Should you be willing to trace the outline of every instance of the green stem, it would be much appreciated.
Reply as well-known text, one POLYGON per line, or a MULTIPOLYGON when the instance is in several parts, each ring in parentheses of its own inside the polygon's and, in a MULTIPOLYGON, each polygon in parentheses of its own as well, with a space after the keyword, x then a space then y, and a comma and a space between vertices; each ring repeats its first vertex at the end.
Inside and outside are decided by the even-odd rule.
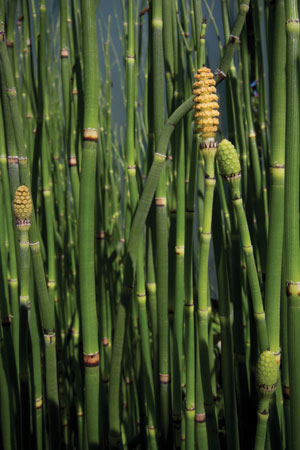
POLYGON ((246 217, 243 205, 242 198, 237 198, 233 198, 233 202, 238 221, 243 250, 245 256, 247 269, 247 274, 250 287, 252 301, 253 305, 255 322, 256 322, 257 334, 260 351, 261 353, 269 347, 267 330, 265 320, 265 315, 262 300, 260 288, 251 240, 246 217))
POLYGON ((203 385, 205 405, 207 416, 207 421, 209 445, 213 448, 218 449, 220 445, 218 435, 218 427, 216 419, 216 414, 213 396, 212 381, 212 376, 210 372, 209 355, 209 340, 208 331, 211 306, 208 302, 209 296, 208 262, 211 237, 211 226, 214 191, 216 182, 215 175, 215 158, 217 146, 213 141, 206 146, 206 143, 201 143, 202 153, 205 163, 205 185, 203 225, 200 237, 198 288, 198 317, 200 356, 200 363, 203 385))
POLYGON ((28 230, 20 230, 20 312, 20 345, 19 349, 20 353, 19 355, 20 359, 20 383, 21 403, 22 421, 21 419, 22 435, 22 444, 24 449, 30 449, 30 437, 28 431, 30 427, 29 393, 28 372, 28 340, 29 336, 28 323, 28 314, 30 306, 29 287, 30 265, 30 255, 28 235, 28 230))
POLYGON ((95 185, 97 147, 98 135, 98 104, 97 100, 98 92, 98 62, 95 4, 94 0, 88 0, 81 3, 83 44, 84 82, 84 111, 82 168, 80 184, 79 223, 79 268, 80 290, 80 300, 85 380, 85 397, 87 428, 89 446, 100 446, 100 413, 99 390, 100 381, 99 364, 99 354, 98 323, 96 305, 95 282, 94 241, 95 185))
POLYGON ((296 449, 300 448, 300 428, 297 419, 300 413, 300 386, 297 380, 300 369, 300 358, 297 352, 297 343, 300 338, 300 331, 299 327, 300 313, 299 291, 300 281, 299 250, 299 166, 299 155, 297 143, 300 139, 298 123, 300 119, 299 114, 299 41, 300 28, 297 2, 290 0, 285 3, 286 15, 287 49, 286 76, 287 86, 286 97, 287 101, 286 120, 286 150, 285 165, 286 169, 285 180, 285 219, 284 223, 285 241, 285 276, 288 307, 288 355, 290 390, 291 448, 296 449))

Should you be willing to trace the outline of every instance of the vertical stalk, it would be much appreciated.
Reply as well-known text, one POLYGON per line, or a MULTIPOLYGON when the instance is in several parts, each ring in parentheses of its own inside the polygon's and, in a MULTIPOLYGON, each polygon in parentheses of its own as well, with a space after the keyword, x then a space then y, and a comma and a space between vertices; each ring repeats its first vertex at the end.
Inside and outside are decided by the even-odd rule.
POLYGON ((19 349, 20 367, 20 373, 21 411, 22 417, 21 421, 22 437, 22 448, 29 449, 31 445, 30 437, 28 430, 30 427, 30 410, 29 391, 28 368, 29 356, 28 348, 29 341, 28 314, 30 307, 29 285, 30 273, 30 253, 28 232, 31 226, 30 219, 32 210, 32 206, 29 189, 24 186, 20 186, 15 193, 14 202, 14 209, 16 220, 16 227, 21 231, 19 235, 20 239, 19 243, 20 247, 20 294, 19 298, 20 304, 20 345, 19 349))
POLYGON ((263 273, 265 273, 265 257, 266 253, 265 249, 267 240, 267 231, 264 216, 263 189, 260 158, 258 152, 256 135, 251 107, 250 92, 249 65, 248 58, 249 58, 246 31, 245 27, 242 32, 242 52, 241 52, 243 68, 243 83, 247 122, 250 153, 251 157, 251 166, 254 182, 255 203, 254 207, 259 234, 259 247, 262 269, 263 273))
MULTIPOLYGON (((271 99, 270 111, 271 117, 270 168, 269 227, 267 254, 265 297, 265 304, 266 320, 269 337, 270 349, 277 356, 278 368, 280 364, 280 323, 282 268, 283 238, 284 224, 284 194, 285 152, 286 84, 286 68, 285 64, 286 56, 285 6, 283 1, 276 1, 274 9, 274 24, 270 29, 272 36, 270 44, 272 66, 270 71, 271 99)), ((278 440, 278 428, 275 421, 275 414, 280 416, 282 408, 277 409, 279 402, 270 402, 274 412, 270 416, 270 429, 271 435, 277 434, 278 440)), ((275 392, 281 396, 282 392, 275 392)))
MULTIPOLYGON (((5 208, 7 224, 9 251, 9 268, 10 272, 9 287, 11 298, 12 315, 13 317, 11 328, 12 328, 12 333, 15 355, 19 355, 19 312, 18 289, 17 255, 15 243, 15 239, 12 216, 11 203, 11 196, 9 183, 8 168, 7 166, 8 160, 6 156, 5 148, 4 133, 3 133, 0 139, 1 151, 0 162, 3 190, 5 202, 5 208)), ((0 129, 4 132, 3 124, 2 108, 1 106, 0 116, 0 129)), ((16 358, 16 367, 18 373, 19 362, 18 358, 16 358)))
POLYGON ((239 450, 240 446, 239 444, 237 406, 235 393, 236 389, 234 370, 233 342, 232 323, 232 317, 229 296, 229 290, 228 273, 226 261, 225 246, 225 234, 222 229, 219 193, 217 193, 214 202, 213 240, 214 246, 219 298, 219 311, 221 327, 221 356, 222 378, 222 383, 224 398, 224 405, 226 429, 227 441, 227 448, 239 450))
MULTIPOLYGON (((166 183, 164 167, 163 167, 156 192, 155 204, 156 206, 156 250, 157 264, 156 268, 157 284, 158 324, 159 356, 160 400, 160 407, 161 415, 160 419, 162 436, 162 442, 167 442, 169 438, 169 397, 170 393, 169 354, 169 333, 168 310, 168 235, 167 212, 166 183)), ((156 151, 159 140, 164 119, 164 82, 163 78, 164 74, 163 69, 163 35, 162 0, 154 0, 152 4, 152 54, 153 76, 153 113, 154 145, 156 151)))
POLYGON ((200 365, 203 384, 205 407, 207 414, 208 437, 209 445, 218 450, 219 446, 218 429, 212 389, 212 383, 210 370, 209 357, 208 325, 211 306, 208 302, 209 285, 208 272, 208 261, 211 236, 211 228, 212 214, 214 190, 216 182, 214 165, 217 146, 214 142, 206 144, 202 144, 202 153, 205 163, 205 189, 203 219, 203 225, 200 237, 198 289, 198 321, 199 335, 200 365))
MULTIPOLYGON (((60 439, 60 430, 58 404, 56 346, 55 348, 56 339, 54 322, 48 295, 38 233, 35 215, 33 210, 31 221, 31 226, 29 234, 30 243, 35 279, 40 305, 40 310, 45 346, 46 384, 46 389, 49 412, 50 444, 51 448, 55 448, 59 445, 60 439)), ((3 70, 6 88, 7 96, 9 100, 9 105, 12 118, 14 134, 17 147, 18 157, 20 169, 20 181, 29 188, 31 184, 28 162, 24 141, 22 124, 17 101, 17 96, 5 43, 5 36, 4 31, 1 31, 0 54, 1 65, 3 70)))
POLYGON ((216 93, 215 81, 211 71, 203 65, 197 72, 193 86, 195 116, 195 127, 197 126, 197 132, 202 134, 201 151, 205 165, 205 190, 204 199, 203 222, 200 238, 198 280, 198 320, 200 363, 203 384, 204 398, 206 405, 208 433, 208 438, 211 446, 217 450, 219 447, 218 428, 214 401, 213 396, 211 367, 210 362, 209 321, 211 310, 209 288, 208 267, 209 253, 211 238, 211 232, 212 214, 214 190, 216 182, 215 173, 215 158, 218 146, 215 141, 215 137, 217 130, 219 111, 218 97, 216 93))
MULTIPOLYGON (((194 448, 195 444, 195 425, 196 399, 195 392, 196 388, 195 381, 195 364, 196 360, 195 356, 198 352, 196 346, 196 353, 194 348, 195 340, 195 308, 193 294, 193 242, 194 244, 193 234, 195 210, 195 188, 197 175, 198 155, 198 133, 194 132, 192 140, 191 160, 188 177, 189 181, 188 185, 185 216, 185 253, 184 257, 185 293, 184 309, 185 315, 185 344, 186 366, 186 401, 185 405, 186 423, 186 440, 187 448, 194 448)), ((198 365, 196 370, 200 370, 200 365, 198 365)))
POLYGON ((175 308, 174 319, 173 342, 173 419, 176 428, 180 431, 181 423, 182 398, 183 370, 182 358, 183 350, 183 334, 184 312, 184 285, 184 263, 185 241, 185 168, 184 160, 185 154, 184 135, 183 122, 178 128, 178 132, 179 142, 175 145, 178 149, 176 157, 177 174, 176 181, 176 236, 174 254, 175 252, 175 308))
POLYGON ((286 289, 288 305, 288 353, 290 388, 291 445, 291 449, 300 449, 300 427, 297 419, 300 413, 300 386, 298 382, 298 375, 300 371, 300 357, 296 350, 300 337, 299 321, 300 317, 300 299, 299 295, 300 289, 299 244, 299 133, 299 42, 300 27, 298 8, 298 3, 293 0, 289 0, 285 3, 286 13, 286 25, 287 41, 286 80, 287 84, 286 99, 286 121, 285 192, 284 200, 285 208, 285 214, 284 229, 285 233, 286 289))
POLYGON ((100 383, 99 364, 98 324, 96 306, 95 283, 94 241, 95 187, 96 165, 98 134, 98 59, 96 25, 96 12, 94 0, 81 1, 83 49, 84 79, 84 105, 82 171, 81 176, 79 211, 79 264, 80 300, 83 348, 83 354, 85 378, 85 397, 87 428, 89 446, 93 447, 100 446, 100 410, 99 387, 100 383))

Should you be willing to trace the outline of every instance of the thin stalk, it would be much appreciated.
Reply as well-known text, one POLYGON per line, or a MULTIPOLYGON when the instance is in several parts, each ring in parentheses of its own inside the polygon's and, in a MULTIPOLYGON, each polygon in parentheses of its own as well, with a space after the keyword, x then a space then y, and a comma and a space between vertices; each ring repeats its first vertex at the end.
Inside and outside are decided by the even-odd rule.
MULTIPOLYGON (((54 329, 53 315, 50 313, 51 309, 48 295, 42 258, 40 250, 40 244, 37 229, 35 215, 33 210, 31 221, 31 226, 29 235, 35 278, 40 304, 40 311, 45 343, 46 381, 46 387, 47 397, 49 404, 49 418, 51 445, 56 448, 59 441, 59 424, 58 401, 56 364, 56 350, 55 345, 56 337, 54 329)), ((13 118, 13 125, 18 154, 20 169, 20 179, 23 184, 30 188, 30 177, 28 165, 28 159, 24 143, 22 122, 18 108, 17 98, 6 47, 4 43, 5 36, 3 31, 1 32, 0 53, 0 59, 3 70, 9 102, 11 114, 13 118)))
MULTIPOLYGON (((9 252, 9 269, 10 273, 9 286, 11 298, 11 303, 13 320, 11 324, 15 355, 19 355, 19 312, 18 289, 17 254, 16 250, 11 205, 11 198, 7 162, 7 158, 5 152, 0 154, 0 164, 2 175, 2 181, 5 204, 5 209, 6 215, 8 236, 9 252)), ((4 135, 2 135, 3 141, 0 142, 1 147, 4 150, 5 143, 4 142, 4 135)), ((19 370, 19 360, 17 357, 16 360, 17 374, 19 370)), ((3 119, 1 109, 1 116, 0 120, 3 119)))
POLYGON ((127 251, 124 262, 124 275, 121 296, 115 323, 115 332, 113 342, 111 369, 111 375, 109 399, 109 413, 111 418, 110 423, 111 430, 114 431, 115 436, 119 436, 118 426, 119 418, 114 411, 118 411, 118 407, 120 395, 120 388, 121 366, 122 361, 124 344, 126 319, 129 312, 129 307, 130 303, 139 243, 141 238, 145 223, 157 185, 158 181, 166 156, 167 147, 171 136, 177 123, 187 112, 191 110, 193 103, 192 98, 178 108, 169 119, 163 130, 145 185, 133 219, 127 246, 127 251))
POLYGON ((175 423, 175 428, 180 431, 181 421, 182 399, 183 369, 182 359, 183 349, 183 335, 184 313, 184 290, 185 286, 184 277, 184 263, 185 241, 185 161, 184 130, 182 125, 178 129, 178 137, 179 141, 176 146, 178 149, 176 156, 177 173, 176 182, 176 230, 175 247, 174 251, 175 255, 175 281, 174 285, 175 291, 175 307, 174 318, 173 341, 173 420, 175 423))
POLYGON ((249 10, 249 6, 250 0, 247 0, 239 4, 239 10, 230 35, 227 43, 224 50, 222 58, 216 71, 215 72, 216 81, 217 83, 224 79, 230 67, 233 56, 239 42, 239 38, 245 22, 247 14, 249 10))
MULTIPOLYGON (((43 446, 43 433, 42 429, 43 423, 43 419, 42 415, 43 411, 42 382, 41 348, 38 323, 36 299, 33 299, 30 304, 29 324, 31 349, 32 355, 33 377, 33 392, 30 394, 33 399, 33 416, 35 439, 35 443, 37 450, 42 450, 43 446)), ((32 285, 34 280, 32 276, 32 285)))
MULTIPOLYGON (((22 445, 24 449, 29 449, 31 445, 30 438, 28 431, 30 427, 29 392, 28 367, 29 357, 28 346, 29 342, 28 315, 30 307, 29 287, 30 271, 30 255, 28 231, 30 227, 30 223, 20 224, 16 213, 17 226, 20 230, 20 239, 19 243, 20 247, 20 318, 20 344, 19 348, 20 368, 20 375, 21 410, 22 418, 21 422, 22 436, 22 445)), ((31 212, 27 218, 30 219, 31 212)), ((14 198, 16 199, 18 190, 14 198)), ((28 194, 30 198, 29 191, 28 194)))
POLYGON ((200 237, 198 289, 198 319, 200 355, 200 364, 202 376, 205 404, 207 415, 207 421, 209 445, 213 448, 218 449, 220 445, 218 435, 218 428, 216 418, 216 414, 212 389, 212 381, 210 372, 209 355, 208 328, 210 304, 208 304, 208 261, 211 236, 211 226, 214 190, 216 182, 214 165, 217 146, 212 143, 211 147, 205 148, 205 143, 203 146, 202 155, 205 161, 205 185, 203 226, 200 237))
MULTIPOLYGON (((170 437, 169 419, 170 409, 169 399, 170 391, 169 331, 168 310, 168 234, 167 211, 166 184, 165 172, 163 167, 157 188, 155 201, 156 209, 156 254, 157 262, 156 266, 157 288, 158 320, 159 360, 160 396, 160 410, 161 414, 160 419, 162 436, 162 442, 167 442, 170 437)), ((164 119, 164 107, 163 102, 164 98, 163 47, 163 35, 162 0, 154 0, 152 4, 152 53, 153 75, 153 107, 154 117, 153 121, 154 139, 154 146, 156 152, 161 132, 164 119)))
POLYGON ((247 269, 247 274, 250 287, 252 301, 253 305, 255 322, 256 322, 258 342, 261 353, 269 347, 267 330, 265 320, 265 315, 261 295, 257 272, 249 230, 248 228, 246 216, 243 205, 242 198, 232 198, 238 221, 243 250, 245 256, 247 269))
POLYGON ((98 325, 96 306, 95 281, 94 243, 95 183, 97 147, 98 137, 98 103, 97 99, 98 93, 98 64, 96 21, 95 0, 88 0, 81 3, 83 47, 84 81, 84 106, 82 167, 80 185, 79 218, 79 267, 80 289, 80 301, 83 348, 83 354, 85 378, 85 399, 87 422, 87 429, 89 446, 96 447, 100 445, 100 412, 99 389, 100 383, 98 325))
POLYGON ((193 25, 195 45, 197 53, 197 66, 200 67, 202 66, 203 62, 201 58, 201 38, 202 14, 202 3, 195 0, 193 0, 193 12, 194 18, 193 25))
POLYGON ((285 260, 286 264, 285 271, 286 288, 288 307, 288 355, 290 390, 291 448, 300 449, 300 428, 297 419, 300 413, 300 386, 296 379, 300 369, 300 358, 296 350, 300 335, 299 323, 300 317, 299 289, 300 283, 299 248, 299 158, 298 143, 300 138, 298 125, 299 121, 299 41, 300 27, 297 1, 290 0, 285 3, 286 16, 287 49, 286 72, 286 81, 287 85, 286 98, 286 121, 285 194, 284 200, 285 208, 284 222, 285 242, 285 260))
POLYGON ((13 424, 13 415, 11 398, 12 390, 9 373, 8 366, 8 361, 9 357, 7 347, 4 340, 2 335, 0 339, 0 375, 1 379, 0 400, 1 441, 4 450, 13 450, 16 448, 14 438, 15 428, 13 424))
POLYGON ((214 200, 214 204, 215 208, 213 218, 213 238, 216 266, 218 284, 219 302, 219 313, 221 328, 221 356, 222 378, 222 384, 224 396, 224 403, 227 443, 227 448, 236 449, 240 449, 238 430, 238 422, 234 368, 233 338, 232 327, 232 318, 231 307, 229 297, 229 291, 228 270, 226 262, 225 245, 225 234, 222 230, 220 201, 218 197, 218 193, 214 200))
POLYGON ((242 33, 242 52, 241 52, 243 68, 243 87, 246 111, 245 111, 247 120, 248 130, 249 145, 251 160, 251 169, 254 182, 254 188, 255 202, 254 209, 257 221, 257 225, 259 233, 259 237, 258 241, 259 245, 259 252, 263 273, 265 273, 265 262, 267 235, 267 231, 264 216, 263 189, 261 167, 261 163, 258 151, 256 135, 251 107, 250 92, 249 67, 249 59, 247 38, 246 29, 244 29, 242 33))
POLYGON ((186 440, 187 448, 194 448, 195 444, 195 413, 196 409, 195 384, 195 353, 194 349, 195 335, 195 325, 194 321, 195 313, 195 308, 193 294, 193 233, 195 210, 195 188, 196 182, 198 153, 197 149, 198 139, 197 140, 198 133, 193 133, 191 158, 185 216, 185 257, 184 264, 185 286, 185 300, 184 304, 185 318, 185 344, 186 366, 186 402, 185 406, 186 418, 186 440))
POLYGON ((278 362, 280 362, 280 308, 281 286, 282 257, 283 247, 284 211, 284 195, 285 131, 286 101, 286 77, 285 66, 286 52, 285 13, 283 1, 277 1, 275 7, 274 18, 275 22, 272 28, 272 57, 271 84, 272 88, 271 107, 271 134, 270 157, 270 192, 269 221, 270 225, 268 239, 265 296, 265 304, 266 320, 269 337, 270 349, 272 352, 278 355, 278 362))

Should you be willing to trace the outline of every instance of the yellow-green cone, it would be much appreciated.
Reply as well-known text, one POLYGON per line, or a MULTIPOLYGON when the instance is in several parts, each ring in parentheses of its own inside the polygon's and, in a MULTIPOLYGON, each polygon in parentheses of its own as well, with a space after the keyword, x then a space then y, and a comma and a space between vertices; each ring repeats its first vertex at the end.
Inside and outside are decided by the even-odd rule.
POLYGON ((195 123, 197 133, 202 133, 202 141, 209 139, 214 139, 217 132, 219 121, 219 110, 218 97, 216 93, 216 83, 213 77, 211 70, 203 65, 197 72, 194 77, 195 81, 193 85, 194 103, 195 115, 194 113, 195 123))
POLYGON ((241 168, 239 158, 235 148, 231 142, 225 139, 223 139, 218 146, 218 150, 216 156, 217 161, 220 173, 223 178, 228 182, 230 186, 233 200, 241 197, 240 187, 241 173, 241 168))
POLYGON ((13 204, 16 221, 16 226, 23 229, 26 227, 30 226, 30 220, 32 212, 32 202, 30 192, 28 188, 24 185, 17 187, 15 195, 13 204))
POLYGON ((225 139, 223 139, 219 144, 217 154, 217 159, 220 172, 222 176, 227 178, 235 176, 240 174, 241 168, 239 158, 235 148, 231 142, 225 139))
POLYGON ((265 395, 271 395, 275 391, 278 377, 278 368, 274 354, 268 350, 263 352, 259 356, 257 363, 256 370, 256 381, 257 387, 260 392, 265 395))

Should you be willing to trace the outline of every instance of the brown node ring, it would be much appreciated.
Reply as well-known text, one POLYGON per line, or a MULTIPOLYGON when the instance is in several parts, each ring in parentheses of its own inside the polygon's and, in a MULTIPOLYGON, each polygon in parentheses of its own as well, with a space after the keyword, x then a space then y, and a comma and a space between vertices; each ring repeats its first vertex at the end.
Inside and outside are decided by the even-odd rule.
POLYGON ((86 141, 98 142, 98 133, 97 129, 93 128, 85 128, 83 131, 83 140, 86 141))
POLYGON ((203 423, 206 422, 206 414, 204 413, 196 413, 195 416, 195 422, 199 423, 203 423))
POLYGON ((100 232, 96 232, 96 239, 99 240, 104 240, 105 238, 105 232, 103 231, 98 231, 100 232))
POLYGON ((70 157, 68 161, 69 167, 77 166, 77 158, 75 157, 70 157))
POLYGON ((60 55, 62 59, 70 57, 69 56, 69 52, 67 48, 65 48, 61 50, 60 55))
POLYGON ((103 337, 102 340, 103 347, 107 347, 109 345, 109 341, 107 337, 103 337))
POLYGON ((99 366, 99 352, 98 352, 94 354, 87 354, 83 353, 83 355, 84 363, 85 367, 95 367, 99 366))
POLYGON ((7 158, 8 164, 18 164, 19 160, 18 156, 8 156, 7 158))
POLYGON ((168 374, 161 374, 159 375, 160 383, 163 384, 169 384, 171 380, 170 375, 168 374))
POLYGON ((155 198, 155 205, 159 207, 162 207, 166 205, 166 198, 164 197, 159 197, 155 198))

